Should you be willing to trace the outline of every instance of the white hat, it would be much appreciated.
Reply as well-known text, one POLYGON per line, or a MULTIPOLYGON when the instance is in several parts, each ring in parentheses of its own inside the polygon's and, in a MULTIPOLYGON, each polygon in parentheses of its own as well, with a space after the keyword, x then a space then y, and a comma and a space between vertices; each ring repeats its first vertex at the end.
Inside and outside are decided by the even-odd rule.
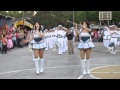
POLYGON ((103 28, 108 29, 110 29, 106 26, 103 28))
POLYGON ((115 27, 115 25, 111 25, 114 27, 115 27))
POLYGON ((73 30, 75 28, 73 27, 69 28, 73 30))
POLYGON ((58 25, 58 28, 62 27, 62 25, 58 25))
POLYGON ((66 27, 65 30, 67 29, 66 27))
POLYGON ((111 24, 109 27, 113 27, 111 24))
POLYGON ((48 29, 45 29, 45 31, 48 31, 48 29))

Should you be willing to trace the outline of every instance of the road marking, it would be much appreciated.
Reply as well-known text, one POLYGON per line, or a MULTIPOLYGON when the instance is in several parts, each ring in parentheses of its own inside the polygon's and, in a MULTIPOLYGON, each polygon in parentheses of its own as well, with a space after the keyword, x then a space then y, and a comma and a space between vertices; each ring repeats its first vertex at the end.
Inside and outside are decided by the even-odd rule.
POLYGON ((120 72, 92 72, 90 73, 101 74, 120 74, 120 72))
MULTIPOLYGON (((46 67, 44 69, 54 69, 54 68, 70 68, 70 67, 80 67, 80 65, 58 66, 56 67, 56 66, 53 66, 53 67, 46 67)), ((35 68, 32 69, 15 70, 15 71, 2 72, 2 73, 0 73, 0 74, 7 74, 7 73, 16 73, 16 72, 28 71, 28 70, 34 70, 35 68)), ((97 68, 100 68, 100 67, 107 67, 107 66, 100 66, 100 67, 96 67, 91 69, 90 71, 97 68)), ((93 65, 101 65, 101 64, 92 64, 91 66, 93 65)), ((116 65, 109 65, 109 66, 116 66, 116 65)), ((102 65, 106 65, 106 64, 102 64, 102 65)), ((115 73, 117 73, 116 71, 115 73)), ((80 77, 78 77, 79 79, 80 77)), ((95 72, 92 72, 95 73, 95 72)), ((120 73, 120 72, 117 72, 120 73)), ((108 65, 108 64, 107 65, 108 65)), ((117 65, 118 66, 118 65, 117 65)), ((81 77, 82 77, 82 76, 81 77)))
POLYGON ((22 49, 17 49, 19 50, 8 52, 10 53, 0 55, 1 56, 9 55, 10 54, 22 51, 24 51, 29 48, 24 48, 22 49))
POLYGON ((0 75, 3 74, 13 73, 25 71, 30 70, 35 70, 33 69, 25 69, 23 70, 19 70, 6 72, 0 73, 0 75))
MULTIPOLYGON (((120 73, 120 72, 91 72, 93 70, 104 67, 116 66, 120 66, 120 64, 116 65, 113 65, 101 66, 93 68, 90 70, 91 73, 98 73, 109 74, 113 73, 114 74, 115 73, 116 74, 120 73)), ((99 78, 91 74, 90 75, 91 77, 95 79, 101 79, 103 78, 99 78)))
MULTIPOLYGON (((67 68, 72 67, 79 67, 79 65, 71 65, 69 66, 64 66, 52 67, 47 67, 43 68, 45 69, 58 68, 64 68, 67 67, 65 68, 69 67, 67 68)), ((32 70, 36 69, 34 67, 33 69, 29 69, 19 70, 12 71, 0 73, 1 74, 13 73, 25 71, 32 70)))
POLYGON ((91 71, 95 69, 101 68, 104 67, 115 66, 120 66, 120 64, 113 65, 107 64, 107 66, 101 66, 93 68, 89 71, 91 71))
POLYGON ((80 75, 77 79, 81 79, 84 75, 80 75))
POLYGON ((60 68, 69 67, 67 68, 72 67, 79 67, 81 65, 70 65, 68 66, 63 66, 51 67, 47 67, 43 69, 45 69, 56 68, 60 68))
POLYGON ((94 79, 103 79, 101 78, 95 77, 94 75, 90 74, 89 76, 93 78, 94 79))

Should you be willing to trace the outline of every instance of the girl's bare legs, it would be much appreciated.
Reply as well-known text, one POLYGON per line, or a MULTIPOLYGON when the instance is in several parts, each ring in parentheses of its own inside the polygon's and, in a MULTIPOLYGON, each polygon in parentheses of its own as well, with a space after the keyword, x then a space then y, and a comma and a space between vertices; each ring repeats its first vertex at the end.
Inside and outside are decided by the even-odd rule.
POLYGON ((44 72, 43 71, 44 63, 44 49, 42 50, 43 49, 39 50, 40 64, 39 62, 40 67, 39 65, 40 73, 44 72))

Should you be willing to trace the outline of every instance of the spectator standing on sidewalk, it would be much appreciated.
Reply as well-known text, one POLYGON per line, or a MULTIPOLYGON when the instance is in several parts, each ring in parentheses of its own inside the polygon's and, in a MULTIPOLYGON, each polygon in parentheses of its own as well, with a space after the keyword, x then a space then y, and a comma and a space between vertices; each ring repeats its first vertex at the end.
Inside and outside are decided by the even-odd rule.
POLYGON ((68 41, 68 49, 69 55, 74 54, 74 50, 73 41, 74 34, 72 30, 71 32, 70 29, 68 29, 66 34, 68 41))

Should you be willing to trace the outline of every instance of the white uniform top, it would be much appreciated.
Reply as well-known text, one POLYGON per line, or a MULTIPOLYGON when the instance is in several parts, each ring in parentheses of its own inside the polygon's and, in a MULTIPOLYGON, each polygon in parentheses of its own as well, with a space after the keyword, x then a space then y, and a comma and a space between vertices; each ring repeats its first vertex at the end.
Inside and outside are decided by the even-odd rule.
POLYGON ((90 37, 91 40, 91 35, 87 32, 81 32, 79 35, 80 39, 82 37, 90 37))
POLYGON ((117 33, 119 33, 115 30, 113 31, 111 31, 111 38, 117 38, 118 37, 117 33), (115 33, 114 34, 114 32, 115 32, 115 33))
POLYGON ((56 37, 57 37, 57 30, 54 31, 56 32, 54 32, 56 37))
POLYGON ((112 37, 110 36, 111 34, 110 30, 106 30, 105 29, 103 38, 106 39, 110 39, 112 37))
POLYGON ((41 37, 37 34, 33 34, 33 38, 38 38, 41 37))
POLYGON ((91 35, 87 32, 82 32, 79 34, 80 42, 82 42, 84 41, 80 38, 83 37, 88 37, 90 38, 86 41, 91 41, 91 35))
POLYGON ((63 31, 62 30, 58 30, 57 32, 57 36, 58 38, 62 38, 63 36, 63 31))
MULTIPOLYGON (((44 38, 39 36, 38 34, 35 34, 34 31, 32 37, 33 35, 33 43, 36 43, 36 41, 34 39, 36 38, 43 39, 38 42, 37 43, 39 43, 44 40, 44 38)), ((40 33, 42 33, 41 31, 40 33)))
POLYGON ((49 35, 49 32, 46 32, 46 36, 48 39, 49 35))
MULTIPOLYGON (((32 48, 35 49, 45 49, 46 47, 46 45, 44 37, 42 37, 37 34, 36 35, 33 31, 32 37, 33 35, 33 41, 32 39, 33 43, 33 44, 32 48)), ((42 32, 43 31, 39 32, 42 33, 42 32)))
POLYGON ((81 32, 79 35, 80 39, 79 46, 78 44, 78 49, 83 49, 94 48, 95 47, 93 43, 92 44, 91 35, 90 36, 89 32, 81 32))
POLYGON ((54 37, 54 32, 51 32, 51 36, 54 37))
POLYGON ((120 31, 116 31, 118 32, 118 37, 120 37, 120 31))
POLYGON ((80 35, 80 37, 90 37, 90 34, 87 32, 81 32, 80 35))
POLYGON ((45 36, 43 37, 47 38, 47 32, 45 32, 45 36))
POLYGON ((66 35, 66 32, 64 30, 63 32, 63 36, 65 39, 66 35))
POLYGON ((81 37, 88 36, 92 36, 88 33, 90 32, 82 32, 82 29, 80 29, 80 30, 79 34, 80 32, 79 36, 81 37))

